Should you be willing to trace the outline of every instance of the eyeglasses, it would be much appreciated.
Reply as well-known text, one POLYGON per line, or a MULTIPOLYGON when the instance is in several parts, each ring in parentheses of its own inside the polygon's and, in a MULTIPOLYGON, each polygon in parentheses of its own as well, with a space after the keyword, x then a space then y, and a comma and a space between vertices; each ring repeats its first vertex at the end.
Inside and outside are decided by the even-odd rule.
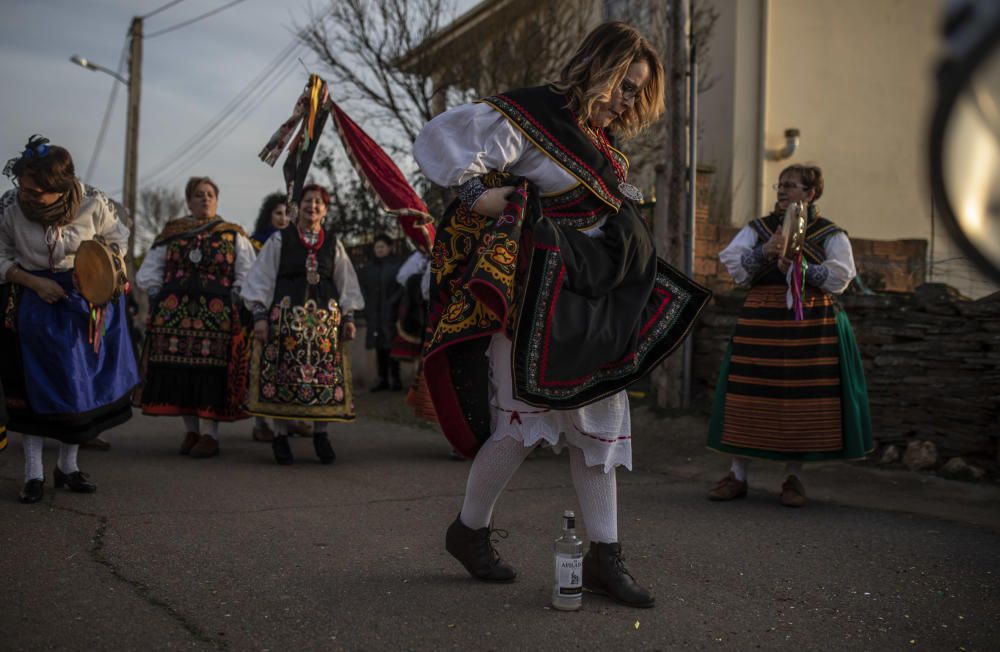
POLYGON ((623 100, 627 101, 635 99, 642 89, 626 78, 622 80, 619 86, 619 90, 622 95, 623 100))
POLYGON ((785 190, 789 190, 794 188, 798 188, 804 190, 808 188, 801 184, 789 182, 780 182, 772 185, 772 189, 777 190, 781 189, 785 190))

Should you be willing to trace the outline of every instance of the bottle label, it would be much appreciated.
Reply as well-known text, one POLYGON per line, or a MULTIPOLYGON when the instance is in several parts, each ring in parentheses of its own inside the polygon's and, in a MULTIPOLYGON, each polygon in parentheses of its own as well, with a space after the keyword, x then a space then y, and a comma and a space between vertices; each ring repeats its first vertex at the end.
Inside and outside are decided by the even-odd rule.
POLYGON ((570 555, 555 553, 555 572, 558 589, 558 594, 564 596, 574 596, 582 594, 582 570, 583 554, 578 554, 570 555))

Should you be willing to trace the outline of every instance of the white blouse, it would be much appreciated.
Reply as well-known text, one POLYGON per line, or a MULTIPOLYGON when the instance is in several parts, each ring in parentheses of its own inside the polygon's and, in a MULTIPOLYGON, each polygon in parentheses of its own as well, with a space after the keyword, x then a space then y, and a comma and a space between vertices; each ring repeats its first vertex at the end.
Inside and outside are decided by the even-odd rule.
POLYGON ((50 270, 50 246, 53 272, 73 269, 77 250, 84 241, 91 240, 98 235, 104 237, 107 243, 117 245, 122 255, 128 250, 129 229, 119 218, 118 213, 112 201, 103 192, 79 182, 82 194, 80 207, 74 221, 61 227, 45 227, 27 219, 16 200, 16 191, 7 191, 0 202, 0 283, 4 283, 9 269, 16 265, 29 272, 50 270))
MULTIPOLYGON (((137 286, 146 291, 151 296, 157 295, 162 287, 166 261, 167 246, 158 246, 150 249, 147 253, 140 268, 136 274, 135 282, 137 286)), ((247 275, 255 260, 256 256, 255 250, 247 237, 237 233, 235 239, 235 253, 233 289, 239 294, 247 275)))
POLYGON ((507 172, 528 178, 537 185, 543 193, 565 192, 578 184, 577 180, 536 147, 501 113, 486 103, 475 103, 455 107, 437 116, 424 126, 414 143, 413 154, 425 176, 434 183, 447 187, 457 187, 472 178, 493 171, 507 172))
MULTIPOLYGON (((849 238, 842 230, 827 238, 824 243, 825 260, 818 265, 809 266, 825 268, 825 278, 819 286, 821 290, 831 294, 842 294, 856 275, 855 264, 849 238)), ((726 248, 720 252, 719 259, 738 285, 744 285, 749 282, 751 272, 743 266, 743 256, 759 244, 757 232, 749 224, 741 230, 726 248)), ((788 280, 792 271, 789 270, 788 280)))
MULTIPOLYGON (((455 188, 472 178, 493 171, 507 172, 527 178, 537 185, 542 193, 551 194, 565 192, 578 185, 578 181, 529 140, 501 113, 484 102, 457 106, 437 116, 424 126, 414 143, 413 154, 425 176, 437 185, 455 188)), ((604 232, 600 230, 606 220, 605 215, 594 226, 580 231, 591 237, 602 237, 604 232)))
POLYGON ((400 285, 405 287, 408 280, 411 276, 418 274, 423 274, 430 262, 427 256, 418 250, 412 253, 400 267, 396 276, 396 282, 400 285))
MULTIPOLYGON (((255 312, 269 308, 273 303, 281 252, 282 234, 279 230, 271 236, 260 251, 247 277, 242 289, 241 295, 248 309, 255 312)), ((333 275, 333 280, 340 293, 339 302, 342 313, 346 316, 355 311, 363 309, 365 304, 356 273, 340 239, 337 239, 333 275)))
MULTIPOLYGON (((436 117, 423 128, 415 141, 413 154, 425 176, 438 185, 455 188, 474 177, 493 171, 502 171, 529 178, 544 193, 564 192, 576 186, 579 182, 517 130, 503 114, 484 103, 458 106, 436 117)), ((501 335, 494 335, 487 354, 491 362, 491 415, 493 419, 491 438, 513 437, 530 447, 544 439, 555 447, 567 442, 583 450, 587 466, 601 466, 606 472, 620 463, 631 469, 631 427, 627 394, 624 390, 587 406, 571 410, 550 410, 533 408, 513 398, 510 362, 510 341, 501 335)), ((581 232, 591 237, 602 237, 605 217, 594 226, 581 232)))

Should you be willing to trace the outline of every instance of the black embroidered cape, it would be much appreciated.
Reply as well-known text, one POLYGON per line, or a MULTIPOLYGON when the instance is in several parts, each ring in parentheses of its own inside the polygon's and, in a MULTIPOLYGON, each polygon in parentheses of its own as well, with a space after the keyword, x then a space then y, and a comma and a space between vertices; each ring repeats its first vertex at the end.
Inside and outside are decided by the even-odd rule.
POLYGON ((424 370, 441 426, 452 444, 462 453, 471 456, 490 435, 487 347, 492 334, 505 330, 513 339, 514 397, 532 405, 556 409, 576 409, 622 390, 640 378, 680 344, 711 294, 656 257, 651 235, 633 203, 620 193, 615 168, 627 170, 628 158, 613 148, 614 163, 591 142, 567 107, 565 98, 545 87, 516 90, 482 100, 501 113, 534 144, 580 183, 564 193, 543 196, 529 180, 487 175, 487 186, 516 185, 505 210, 497 219, 481 216, 455 201, 442 219, 432 254, 432 289, 424 370), (591 238, 578 229, 593 227, 604 217, 603 237, 591 238))

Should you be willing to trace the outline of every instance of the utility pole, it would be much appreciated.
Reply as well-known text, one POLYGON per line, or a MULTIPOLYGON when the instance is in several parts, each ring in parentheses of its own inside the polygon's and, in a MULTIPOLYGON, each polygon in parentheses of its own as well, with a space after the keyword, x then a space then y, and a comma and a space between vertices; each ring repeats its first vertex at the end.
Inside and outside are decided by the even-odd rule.
MULTIPOLYGON (((655 223, 658 253, 675 268, 686 271, 686 183, 688 164, 687 133, 688 47, 689 0, 672 0, 669 5, 666 26, 666 40, 669 52, 668 68, 667 110, 669 123, 666 152, 668 157, 666 165, 657 166, 658 197, 666 199, 657 203, 658 214, 655 223)), ((663 408, 680 408, 686 404, 685 389, 685 356, 677 352, 667 358, 655 371, 653 377, 657 406, 663 408)))
POLYGON ((141 73, 143 30, 143 21, 141 17, 133 17, 130 29, 130 43, 126 133, 125 158, 123 185, 123 200, 131 223, 126 262, 130 278, 134 272, 134 243, 135 237, 138 152, 139 114, 141 83, 141 73))
MULTIPOLYGON (((687 166, 687 196, 685 228, 685 274, 693 280, 695 273, 695 235, 697 199, 697 146, 698 142, 697 123, 697 66, 696 49, 693 40, 693 24, 689 23, 689 30, 685 37, 688 48, 688 108, 687 143, 688 147, 687 166)), ((690 407, 692 395, 693 355, 693 336, 684 339, 683 352, 682 404, 685 408, 690 407)), ((693 12, 687 17, 693 23, 693 12)))

